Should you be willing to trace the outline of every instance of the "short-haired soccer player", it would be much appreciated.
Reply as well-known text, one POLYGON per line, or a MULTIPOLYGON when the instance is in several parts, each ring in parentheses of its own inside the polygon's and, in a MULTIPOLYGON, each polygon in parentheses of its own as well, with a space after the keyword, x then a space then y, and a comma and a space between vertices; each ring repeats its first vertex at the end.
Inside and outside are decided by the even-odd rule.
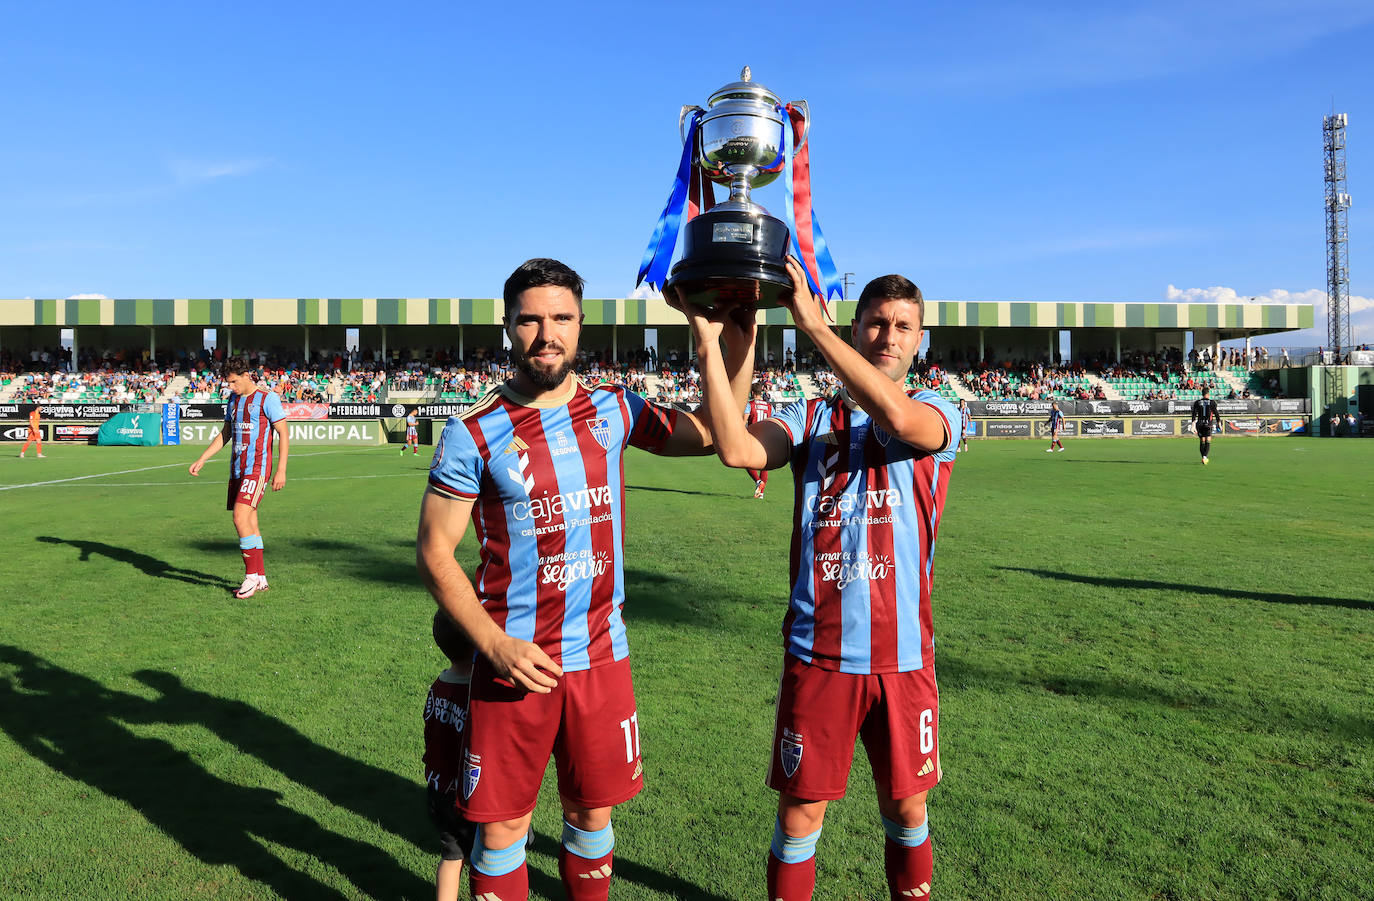
MULTIPOLYGON (((581 331, 583 279, 555 260, 533 259, 519 266, 504 285, 505 321, 515 375, 458 417, 449 418, 437 445, 420 514, 416 555, 421 576, 437 601, 477 647, 458 808, 479 826, 468 873, 475 897, 519 901, 528 897, 525 840, 547 762, 554 757, 564 820, 558 865, 567 897, 573 901, 603 901, 608 897, 614 842, 610 811, 643 788, 639 728, 621 609, 625 591, 622 558, 625 492, 624 453, 631 446, 667 456, 710 453, 710 436, 698 415, 652 404, 622 386, 589 386, 572 373, 581 331), (476 530, 480 560, 471 579, 453 557, 470 521, 476 530)), ((728 364, 736 381, 724 404, 737 421, 748 393, 752 340, 728 364)))
MULTIPOLYGON (((746 407, 745 414, 746 425, 751 425, 769 418, 773 412, 773 405, 766 400, 759 392, 755 391, 752 395, 746 407)), ((762 499, 765 494, 768 477, 767 469, 747 469, 746 471, 755 484, 754 498, 762 499)))
POLYGON ((20 457, 24 458, 30 443, 36 443, 37 457, 44 458, 39 408, 36 404, 29 414, 28 430, 25 443, 21 449, 20 457))
POLYGON ((1047 423, 1049 427, 1051 436, 1051 445, 1046 449, 1047 453, 1054 452, 1057 444, 1060 453, 1064 450, 1060 434, 1063 427, 1064 417, 1057 402, 1052 402, 1047 423))
POLYGON ((816 879, 815 850, 829 801, 844 797, 856 737, 862 737, 874 773, 885 844, 886 877, 892 898, 926 898, 931 889, 933 862, 927 825, 926 794, 940 780, 939 713, 934 666, 930 594, 933 551, 962 423, 955 407, 933 390, 905 390, 905 378, 922 339, 923 301, 919 288, 900 275, 882 276, 866 285, 856 306, 851 346, 829 328, 796 260, 788 259, 794 294, 788 305, 798 328, 810 338, 841 382, 842 390, 832 399, 800 399, 747 430, 737 416, 721 414, 728 397, 719 343, 720 322, 689 307, 717 452, 726 466, 772 469, 790 463, 796 483, 789 608, 783 624, 785 652, 768 785, 781 793, 767 867, 767 899, 778 901, 811 899, 816 879))
POLYGON ((436 901, 458 901, 464 859, 471 853, 474 825, 461 815, 456 805, 461 778, 461 744, 466 721, 474 652, 473 645, 443 610, 435 610, 431 632, 436 645, 449 661, 449 667, 441 672, 431 685, 424 707, 424 751, 422 759, 425 773, 427 808, 431 820, 438 832, 441 856, 436 871, 436 901))
POLYGON ((221 374, 231 393, 225 408, 225 426, 188 470, 192 476, 198 476, 205 463, 227 444, 232 446, 226 508, 231 511, 245 568, 245 579, 234 595, 243 600, 269 588, 264 563, 264 545, 258 518, 258 506, 269 481, 274 492, 282 490, 286 481, 289 444, 286 416, 279 395, 256 384, 253 367, 244 357, 234 357, 223 362, 221 374), (280 442, 275 472, 272 465, 274 437, 280 442))
POLYGON ((1215 429, 1220 430, 1222 425, 1217 404, 1210 397, 1210 388, 1204 385, 1201 389, 1201 397, 1192 404, 1190 422, 1199 439, 1199 448, 1202 464, 1207 465, 1209 460, 1211 437, 1215 429))
POLYGON ((411 410, 407 415, 405 420, 406 424, 405 444, 400 452, 402 456, 407 448, 411 449, 413 455, 418 455, 418 419, 415 411, 411 410))

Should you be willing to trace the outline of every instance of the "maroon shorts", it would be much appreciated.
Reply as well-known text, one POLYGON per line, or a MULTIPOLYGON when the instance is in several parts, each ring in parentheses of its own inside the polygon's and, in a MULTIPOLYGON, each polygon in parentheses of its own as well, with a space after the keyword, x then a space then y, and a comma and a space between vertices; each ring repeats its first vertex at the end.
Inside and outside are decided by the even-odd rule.
POLYGON ((629 659, 587 670, 566 672, 550 694, 527 693, 498 680, 488 662, 479 656, 473 674, 458 800, 460 812, 473 822, 493 822, 519 818, 533 810, 550 754, 555 758, 560 796, 587 809, 612 806, 634 797, 643 788, 643 770, 629 659))
POLYGON ((870 675, 847 674, 817 667, 786 654, 778 702, 773 752, 767 782, 771 788, 804 800, 835 800, 845 795, 856 738, 862 736, 879 793, 896 800, 930 789, 941 779, 938 737, 938 695, 933 665, 911 672, 870 675))
POLYGON ((242 504, 257 509, 269 479, 265 475, 258 473, 250 473, 240 477, 230 477, 228 484, 228 492, 226 509, 232 511, 237 504, 242 504))

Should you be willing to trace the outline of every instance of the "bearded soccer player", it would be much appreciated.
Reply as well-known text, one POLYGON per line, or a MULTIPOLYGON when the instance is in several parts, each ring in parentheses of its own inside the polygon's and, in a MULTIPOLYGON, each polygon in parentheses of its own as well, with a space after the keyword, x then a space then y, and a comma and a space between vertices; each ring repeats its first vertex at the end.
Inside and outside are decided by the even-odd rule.
POLYGON ((745 428, 737 417, 719 414, 729 400, 718 341, 720 324, 699 311, 689 311, 709 407, 708 419, 719 456, 728 467, 772 469, 790 463, 796 484, 789 609, 783 624, 785 654, 768 784, 781 794, 767 866, 767 898, 771 901, 803 901, 812 897, 816 880, 815 851, 828 803, 844 796, 856 738, 862 737, 875 777, 885 845, 886 877, 892 899, 926 898, 930 893, 933 863, 927 825, 926 794, 940 779, 938 695, 935 680, 930 599, 932 556, 961 424, 958 411, 934 390, 905 390, 904 381, 922 339, 923 301, 920 289, 899 274, 869 282, 856 305, 851 347, 829 328, 796 260, 788 259, 795 292, 788 306, 798 327, 811 339, 841 382, 842 389, 831 399, 804 399, 785 406, 764 422, 745 428))
POLYGON ((1210 388, 1204 385, 1201 390, 1201 397, 1192 405, 1190 421, 1199 439, 1199 448, 1202 464, 1206 466, 1209 462, 1210 444, 1214 428, 1221 429, 1222 425, 1217 404, 1210 397, 1210 388))
MULTIPOLYGON (((773 405, 757 394, 752 395, 746 408, 745 417, 746 425, 751 425, 769 418, 773 413, 773 405)), ((754 498, 759 499, 764 498, 768 476, 767 469, 746 469, 747 473, 755 482, 754 498)))
POLYGON ((264 566, 264 545, 258 521, 258 507, 269 479, 273 491, 280 491, 285 486, 289 446, 286 415, 278 395, 257 385, 249 362, 243 358, 231 358, 223 364, 222 375, 232 394, 225 406, 225 426, 188 470, 192 476, 198 476, 205 463, 228 443, 233 446, 226 508, 231 511, 245 568, 245 579, 234 596, 244 600, 269 587, 264 566), (272 468, 273 436, 280 441, 280 449, 274 474, 272 468))
MULTIPOLYGON (((529 897, 524 844, 547 761, 554 756, 564 820, 558 866, 568 899, 583 901, 608 898, 614 842, 610 810, 640 792, 643 782, 638 725, 623 619, 624 450, 629 445, 664 455, 698 455, 710 452, 709 432, 695 415, 652 404, 621 386, 588 386, 572 373, 581 327, 582 278, 555 260, 533 259, 521 265, 504 284, 505 324, 516 374, 460 416, 448 419, 435 452, 418 524, 417 561, 422 578, 438 603, 473 641, 479 653, 472 680, 458 803, 461 813, 479 826, 468 870, 475 897, 517 901, 529 897), (471 519, 479 542, 479 563, 471 579, 453 557, 471 519)), ((751 342, 728 362, 738 386, 724 403, 735 418, 747 398, 751 342)))

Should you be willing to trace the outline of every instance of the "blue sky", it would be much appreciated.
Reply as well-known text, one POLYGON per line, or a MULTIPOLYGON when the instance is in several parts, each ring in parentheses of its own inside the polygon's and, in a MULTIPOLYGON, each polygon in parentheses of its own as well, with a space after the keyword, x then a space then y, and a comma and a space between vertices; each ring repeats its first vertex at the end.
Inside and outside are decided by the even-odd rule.
MULTIPOLYGON (((1348 112, 1352 305, 1360 341, 1374 334, 1374 95, 1374 3, 1314 0, 1307 2, 1064 4, 793 3, 769 16, 749 4, 696 25, 676 7, 647 4, 158 4, 6 3, 0 7, 0 198, 0 297, 497 296, 507 273, 527 256, 558 256, 586 276, 589 297, 625 296, 677 165, 677 111, 737 77, 742 64, 784 98, 810 100, 815 201, 840 269, 862 282, 892 270, 911 276, 930 298, 965 300, 1128 301, 1263 299, 1325 303, 1321 115, 1348 112)), ((780 183, 755 198, 780 213, 780 183)))

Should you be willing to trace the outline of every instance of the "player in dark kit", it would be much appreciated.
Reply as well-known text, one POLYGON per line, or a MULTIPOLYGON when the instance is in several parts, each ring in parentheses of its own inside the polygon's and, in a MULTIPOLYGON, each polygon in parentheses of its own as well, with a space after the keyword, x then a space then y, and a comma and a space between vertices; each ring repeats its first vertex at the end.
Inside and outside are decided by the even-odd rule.
POLYGON ((1191 413, 1191 423, 1199 439, 1199 447, 1202 465, 1208 465, 1209 459, 1211 437, 1214 431, 1223 428, 1216 402, 1210 399, 1210 387, 1204 386, 1201 390, 1202 397, 1193 403, 1191 413))
POLYGON ((935 680, 930 594, 933 551, 962 423, 955 407, 934 391, 902 387, 922 337, 923 300, 918 287, 899 275, 883 276, 866 285, 856 306, 851 347, 827 326, 798 261, 788 259, 794 298, 788 305, 798 328, 810 338, 841 382, 842 390, 832 399, 800 399, 746 430, 739 417, 721 413, 730 398, 720 349, 721 323, 697 309, 689 309, 717 452, 726 466, 774 469, 790 462, 796 486, 789 609, 783 624, 785 653, 768 783, 780 796, 767 867, 768 901, 806 901, 814 895, 815 851, 828 803, 844 796, 856 739, 862 737, 877 782, 887 880, 892 899, 926 898, 931 892, 933 860, 927 825, 926 794, 940 779, 938 695, 935 680))
MULTIPOLYGON (((580 276, 557 260, 529 260, 505 282, 505 325, 516 375, 459 417, 449 418, 436 448, 420 516, 416 555, 421 575, 436 600, 477 647, 462 764, 459 809, 478 825, 469 874, 477 898, 519 901, 528 897, 525 840, 547 763, 554 756, 564 820, 558 865, 568 899, 602 901, 608 897, 614 842, 610 810, 638 793, 644 784, 638 725, 623 618, 624 449, 632 445, 663 456, 710 453, 710 432, 696 415, 656 405, 619 386, 587 386, 572 373, 582 321, 580 276), (453 553, 471 521, 477 533, 480 561, 471 579, 456 562, 453 553)), ((752 342, 730 361, 735 394, 725 403, 734 419, 747 398, 752 342)))
POLYGON ((1064 448, 1059 435, 1063 425, 1064 417, 1056 402, 1052 402, 1047 423, 1050 429, 1051 437, 1050 447, 1046 449, 1047 453, 1054 452, 1057 444, 1061 453, 1064 448))

